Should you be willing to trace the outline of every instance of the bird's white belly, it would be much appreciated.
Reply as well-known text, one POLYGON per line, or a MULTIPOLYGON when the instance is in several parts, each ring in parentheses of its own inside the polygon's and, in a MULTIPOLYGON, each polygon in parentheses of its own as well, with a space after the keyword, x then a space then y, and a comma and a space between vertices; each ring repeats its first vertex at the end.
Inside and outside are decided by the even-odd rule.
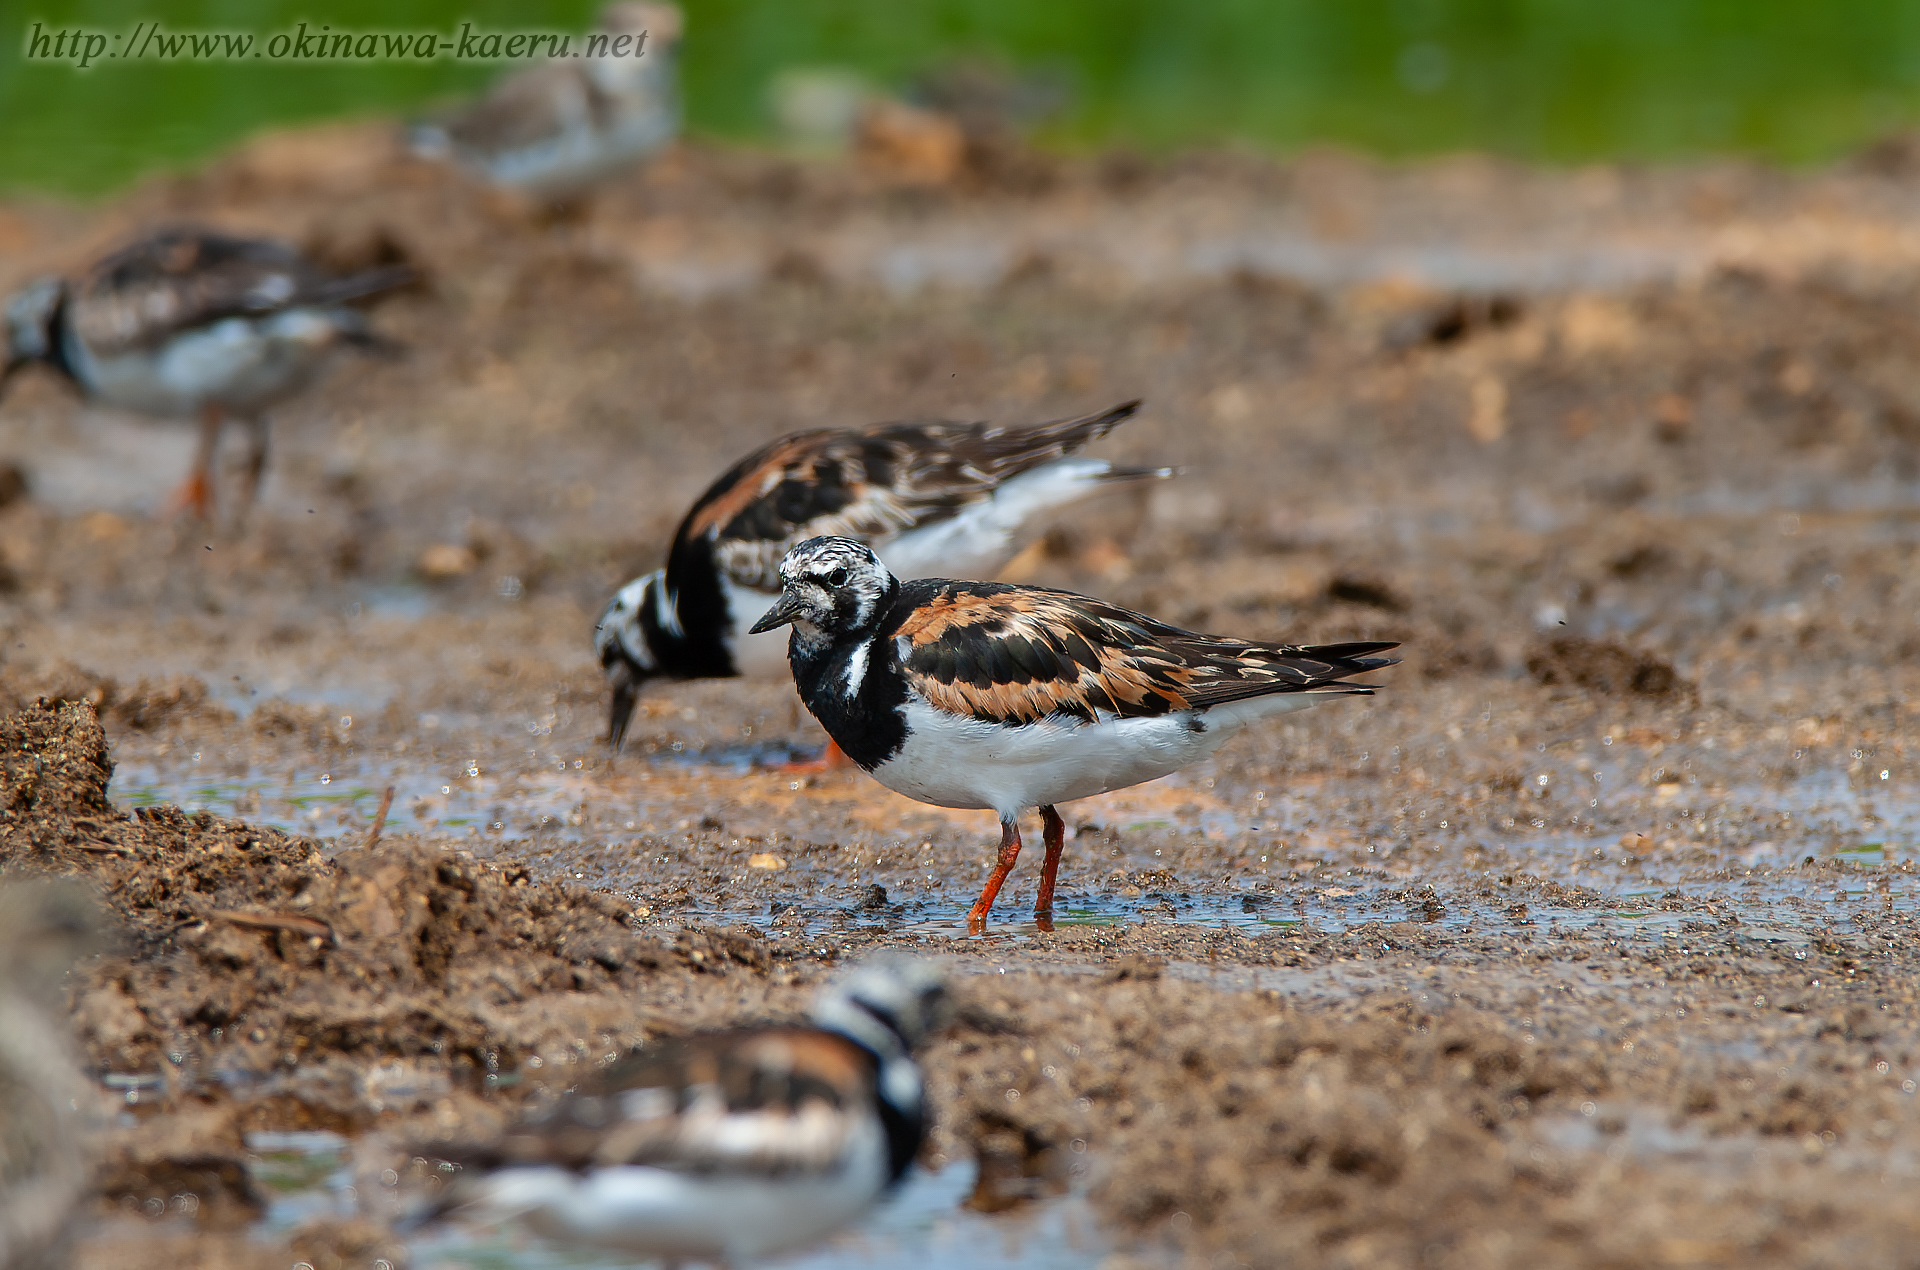
POLYGON ((675 129, 671 115, 661 114, 658 119, 630 119, 609 130, 568 132, 479 160, 490 178, 498 184, 523 189, 530 193, 556 195, 581 188, 612 175, 655 152, 672 139, 675 129))
POLYGON ((839 1169, 802 1175, 740 1171, 687 1172, 648 1166, 602 1167, 581 1174, 550 1167, 507 1169, 488 1178, 480 1206, 501 1217, 523 1215, 528 1226, 551 1237, 658 1256, 700 1258, 754 1258, 811 1244, 856 1218, 879 1197, 885 1186, 885 1147, 877 1123, 854 1137, 839 1169))
POLYGON ((994 809, 1005 817, 1033 807, 1069 801, 1157 779, 1212 753, 1231 733, 1209 725, 1197 732, 1190 713, 1146 719, 1105 718, 1088 725, 1048 720, 1025 726, 1004 726, 959 718, 915 701, 905 708, 910 735, 898 754, 872 771, 875 778, 901 794, 942 807, 994 809))
POLYGON ((307 385, 338 331, 326 311, 296 308, 259 322, 243 318, 228 318, 204 329, 179 335, 158 348, 95 358, 81 349, 68 351, 80 379, 96 397, 124 409, 161 416, 190 414, 210 404, 241 414, 255 413, 307 385))
MULTIPOLYGON (((612 101, 613 118, 605 126, 597 123, 583 87, 577 81, 557 86, 549 102, 553 116, 550 129, 536 139, 513 145, 493 146, 474 144, 461 147, 463 160, 483 171, 491 181, 535 195, 560 196, 581 189, 659 151, 678 134, 678 110, 667 98, 671 91, 656 74, 626 83, 619 80, 601 85, 612 101)), ((450 144, 444 136, 438 139, 439 148, 450 144)))
POLYGON ((961 718, 914 700, 905 707, 909 735, 899 754, 872 770, 875 778, 898 793, 937 806, 996 810, 1004 819, 1034 807, 1064 803, 1164 777, 1212 754, 1253 718, 1310 707, 1326 698, 1310 694, 1278 694, 1197 712, 1187 711, 1150 718, 1103 717, 1091 724, 1046 720, 1030 725, 1003 726, 961 718))
POLYGON ((1006 561, 1016 540, 1039 520, 1108 487, 1103 480, 1111 465, 1102 460, 1069 458, 1046 464, 1004 482, 988 497, 966 507, 956 515, 873 544, 877 555, 899 578, 941 576, 973 579, 991 577, 1006 561))

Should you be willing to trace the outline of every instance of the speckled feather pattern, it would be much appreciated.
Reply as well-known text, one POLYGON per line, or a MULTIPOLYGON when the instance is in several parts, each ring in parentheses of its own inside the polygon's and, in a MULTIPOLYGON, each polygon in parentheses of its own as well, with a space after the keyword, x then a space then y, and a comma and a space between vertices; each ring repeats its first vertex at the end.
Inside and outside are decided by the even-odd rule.
POLYGON ((655 1046, 588 1074, 496 1141, 428 1149, 464 1166, 443 1201, 495 1219, 515 1218, 549 1236, 648 1256, 738 1262, 811 1243, 857 1217, 902 1178, 920 1148, 925 1133, 924 1084, 910 1052, 947 1017, 945 982, 938 969, 913 959, 875 958, 851 969, 815 1001, 812 1025, 772 1023, 694 1035, 655 1046))
MULTIPOLYGON (((694 539, 708 539, 716 565, 737 585, 766 592, 779 590, 779 561, 798 541, 833 534, 872 542, 949 518, 986 497, 1010 478, 1063 457, 1101 437, 1137 411, 1139 402, 1130 402, 1095 414, 1023 429, 946 421, 893 422, 861 430, 822 430, 787 436, 744 458, 717 481, 686 516, 675 545, 694 539)), ((1114 480, 1147 474, 1116 468, 1114 480)))
POLYGON ((844 1037, 805 1027, 767 1027, 693 1038, 624 1060, 500 1143, 497 1164, 549 1163, 573 1169, 638 1164, 697 1171, 716 1169, 769 1175, 832 1169, 845 1147, 856 1117, 871 1114, 874 1058, 844 1037))
POLYGON ((890 633, 897 663, 910 688, 938 709, 984 721, 1024 724, 1048 717, 1151 717, 1174 711, 1202 709, 1253 696, 1287 692, 1368 692, 1365 686, 1341 682, 1349 676, 1393 664, 1393 660, 1369 656, 1394 646, 1390 643, 1359 643, 1314 647, 1260 643, 1193 633, 1096 599, 1065 592, 1003 584, 924 580, 904 586, 890 633))
POLYGON ((296 308, 332 305, 400 285, 413 276, 405 267, 383 268, 344 278, 330 277, 285 244, 190 229, 174 229, 155 234, 101 260, 72 288, 66 317, 72 332, 96 358, 158 347, 174 337, 230 317, 259 317, 296 308))

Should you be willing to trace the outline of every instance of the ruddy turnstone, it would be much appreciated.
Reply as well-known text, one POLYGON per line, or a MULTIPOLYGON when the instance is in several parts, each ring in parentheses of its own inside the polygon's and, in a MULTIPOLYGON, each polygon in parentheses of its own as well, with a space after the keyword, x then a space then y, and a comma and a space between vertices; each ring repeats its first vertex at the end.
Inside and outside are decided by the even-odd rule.
POLYGON ((846 534, 872 544, 894 568, 910 575, 935 571, 988 572, 1006 561, 1019 534, 1034 521, 1115 483, 1170 476, 1174 469, 1119 467, 1104 460, 1070 457, 1137 412, 1139 401, 1082 417, 1018 429, 944 421, 889 423, 869 428, 802 432, 774 441, 735 464, 700 497, 678 528, 665 568, 633 580, 613 596, 596 626, 595 646, 612 688, 610 742, 621 746, 641 685, 652 678, 696 679, 786 673, 785 640, 742 633, 780 594, 780 557, 798 541, 828 533, 846 534))
POLYGON ((1035 912, 1050 910, 1065 833, 1056 804, 1153 780, 1207 757, 1252 720, 1374 690, 1348 677, 1397 663, 1374 654, 1397 646, 1385 641, 1298 647, 1197 634, 1092 598, 1038 587, 932 579, 901 583, 865 544, 843 537, 819 537, 796 545, 779 564, 782 598, 751 628, 756 634, 791 624, 790 662, 802 700, 848 757, 893 791, 939 807, 993 809, 1002 822, 1000 853, 968 921, 979 929, 1022 847, 1017 816, 1036 806, 1042 815, 1046 853, 1035 912))
POLYGON ((402 285, 415 277, 407 266, 382 267, 342 277, 330 277, 285 244, 178 227, 156 233, 101 259, 76 282, 52 276, 32 282, 6 302, 6 353, 0 383, 30 362, 42 362, 67 377, 88 397, 123 409, 155 416, 200 416, 201 426, 195 466, 178 499, 182 506, 204 515, 211 510, 214 464, 223 423, 229 416, 245 423, 249 446, 239 509, 243 515, 256 494, 267 456, 266 410, 309 385, 332 350, 342 345, 379 346, 362 315, 346 304, 402 285))
POLYGON ((452 1153, 463 1166, 448 1199, 488 1221, 517 1218, 547 1237, 660 1257, 727 1260, 762 1256, 811 1244, 857 1217, 899 1181, 918 1152, 926 1125, 922 1079, 911 1052, 947 1015, 946 987, 926 963, 901 959, 869 961, 824 992, 813 1010, 814 1025, 762 1025, 697 1035, 627 1058, 569 1090, 549 1108, 482 1153, 452 1153))
POLYGON ((450 158, 499 186, 541 198, 564 199, 668 146, 680 130, 676 63, 684 22, 679 8, 667 3, 616 3, 604 9, 596 34, 576 38, 569 52, 502 80, 483 99, 449 118, 415 125, 408 136, 415 152, 429 158, 450 158))

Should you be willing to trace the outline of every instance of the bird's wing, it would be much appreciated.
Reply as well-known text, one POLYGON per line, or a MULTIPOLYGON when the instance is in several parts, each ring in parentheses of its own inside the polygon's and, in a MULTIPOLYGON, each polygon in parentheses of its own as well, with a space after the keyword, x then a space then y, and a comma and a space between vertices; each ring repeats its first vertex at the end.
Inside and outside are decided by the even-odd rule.
POLYGON ((1024 428, 944 421, 890 423, 863 430, 823 430, 796 434, 774 442, 742 460, 715 482, 689 512, 677 535, 675 551, 695 539, 708 539, 718 567, 738 586, 770 592, 779 590, 778 563, 791 546, 808 538, 832 533, 871 542, 950 517, 992 494, 1006 479, 1071 453, 1101 436, 1139 409, 1137 400, 1088 416, 1024 428))
POLYGON ((570 129, 591 125, 589 98, 593 87, 579 64, 549 61, 500 80, 483 98, 444 121, 446 132, 462 149, 490 156, 551 139, 570 129))
POLYGON ((639 1164, 690 1171, 775 1173, 833 1168, 870 1104, 871 1058, 844 1038, 805 1027, 768 1027, 691 1038, 627 1059, 563 1097, 540 1118, 515 1130, 490 1154, 490 1163, 549 1163, 571 1168, 639 1164))
POLYGON ((269 240, 240 238, 199 230, 175 230, 157 233, 103 259, 90 270, 75 292, 70 317, 78 336, 98 355, 153 348, 182 332, 233 316, 261 316, 297 306, 335 304, 403 284, 414 276, 406 267, 385 268, 343 278, 330 278, 287 245, 269 240))
POLYGON ((1344 682, 1347 677, 1395 663, 1370 655, 1396 646, 1391 643, 1357 643, 1321 646, 1274 645, 1202 635, 1088 597, 1046 589, 986 583, 939 582, 893 632, 894 657, 914 689, 940 710, 989 722, 1016 723, 1057 715, 1091 721, 1099 716, 1150 717, 1174 711, 1205 708, 1248 697, 1285 692, 1367 693, 1368 686, 1344 682))

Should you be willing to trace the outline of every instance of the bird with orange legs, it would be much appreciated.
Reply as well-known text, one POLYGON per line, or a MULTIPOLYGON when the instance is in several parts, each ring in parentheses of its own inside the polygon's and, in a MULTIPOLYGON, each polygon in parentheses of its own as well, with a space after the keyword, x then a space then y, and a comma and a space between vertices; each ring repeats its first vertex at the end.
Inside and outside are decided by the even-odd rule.
POLYGON ((1151 781, 1203 760, 1255 720, 1375 690, 1351 678, 1397 663, 1376 654, 1397 646, 1387 641, 1309 646, 1266 643, 1194 633, 1090 597, 1037 587, 937 579, 901 582, 867 545, 839 536, 798 543, 780 564, 781 599, 752 629, 760 633, 791 625, 788 656, 801 699, 853 762, 897 793, 935 806, 994 810, 1002 823, 998 855, 967 921, 980 931, 1023 846, 1017 818, 1036 807, 1042 818, 1045 855, 1034 911, 1044 917, 1053 904, 1066 831, 1056 804, 1151 781))
POLYGON ((192 470, 173 500, 174 509, 209 518, 214 510, 215 468, 222 431, 230 420, 242 425, 247 447, 234 514, 242 520, 257 497, 268 460, 267 410, 310 386, 337 348, 385 348, 352 304, 414 280, 414 270, 399 264, 341 276, 331 275, 283 243, 178 227, 149 235, 99 260, 76 279, 45 277, 30 283, 7 299, 0 385, 31 363, 44 364, 72 383, 89 399, 140 414, 168 418, 198 418, 199 430, 192 470))
MULTIPOLYGON (((676 532, 664 568, 627 582, 608 602, 595 629, 595 647, 611 688, 609 740, 617 751, 623 745, 642 687, 651 681, 787 675, 784 636, 752 634, 747 628, 780 596, 780 558, 796 543, 824 533, 840 534, 871 544, 883 559, 904 572, 989 572, 1003 565, 1048 516, 1115 485, 1167 478, 1173 468, 1122 466, 1077 454, 1138 412, 1136 401, 1082 417, 1024 427, 941 421, 905 422, 797 433, 771 442, 735 463, 694 503, 676 532)), ((810 768, 843 762, 835 745, 810 768)))

